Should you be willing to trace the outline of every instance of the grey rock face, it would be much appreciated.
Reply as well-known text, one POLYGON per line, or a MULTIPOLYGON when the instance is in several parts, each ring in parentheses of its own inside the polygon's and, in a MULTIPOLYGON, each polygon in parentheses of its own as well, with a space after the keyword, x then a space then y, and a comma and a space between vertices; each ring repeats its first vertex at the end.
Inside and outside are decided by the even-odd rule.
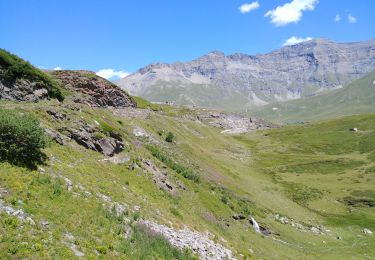
MULTIPOLYGON (((44 99, 48 99, 49 97, 48 91, 43 84, 39 82, 32 82, 28 80, 24 79, 19 79, 14 82, 5 82, 0 76, 0 99, 21 101, 36 102, 44 99)), ((1 73, 1 66, 0 71, 1 73)))
POLYGON ((112 156, 120 152, 124 149, 124 145, 120 136, 114 133, 109 136, 103 137, 98 138, 97 135, 100 131, 96 128, 91 126, 84 122, 79 121, 77 124, 78 127, 75 129, 65 129, 68 133, 68 137, 74 140, 79 144, 85 147, 85 148, 100 152, 107 156, 112 156))
POLYGON ((250 106, 259 106, 276 101, 285 101, 318 94, 322 91, 339 88, 351 81, 362 76, 375 69, 375 39, 363 42, 351 43, 337 43, 324 39, 317 39, 294 45, 285 47, 267 54, 260 54, 255 56, 238 53, 227 56, 219 52, 212 52, 191 62, 168 64, 159 63, 150 65, 123 79, 119 80, 117 84, 131 93, 147 98, 153 101, 174 101, 179 104, 221 108, 242 108, 250 106), (217 99, 215 103, 209 101, 213 99, 217 99))

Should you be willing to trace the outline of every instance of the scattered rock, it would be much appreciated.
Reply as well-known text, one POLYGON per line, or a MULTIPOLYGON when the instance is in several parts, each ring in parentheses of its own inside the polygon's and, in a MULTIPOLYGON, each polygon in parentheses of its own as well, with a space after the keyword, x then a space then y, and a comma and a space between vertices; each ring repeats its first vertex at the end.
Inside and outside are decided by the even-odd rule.
POLYGON ((199 255, 200 259, 235 259, 231 250, 226 248, 223 246, 214 242, 209 238, 209 234, 204 234, 185 228, 180 230, 176 230, 172 228, 162 225, 158 224, 154 222, 145 220, 138 222, 146 227, 151 231, 163 236, 174 246, 180 249, 188 248, 199 255))
POLYGON ((57 120, 62 121, 62 120, 66 120, 67 119, 67 115, 65 114, 60 113, 52 109, 48 109, 46 112, 50 115, 57 120))
POLYGON ((2 211, 11 216, 12 216, 16 217, 19 221, 31 224, 31 225, 35 225, 35 223, 33 219, 29 215, 25 213, 23 209, 15 209, 15 208, 11 206, 6 204, 2 199, 2 197, 9 193, 4 189, 0 188, 0 211, 2 211))
POLYGON ((136 127, 133 128, 133 134, 137 137, 149 137, 150 135, 142 128, 136 126, 136 127))
POLYGON ((49 222, 46 220, 41 220, 40 223, 41 228, 44 229, 44 230, 49 228, 49 222))
POLYGON ((113 109, 114 116, 115 115, 124 117, 128 119, 135 119, 133 118, 142 119, 148 119, 150 116, 151 111, 147 109, 141 109, 132 107, 129 107, 125 108, 119 108, 113 109))
POLYGON ((76 257, 83 257, 86 255, 81 251, 79 250, 77 245, 75 244, 74 243, 75 238, 72 234, 68 233, 65 233, 63 239, 63 243, 67 244, 72 251, 76 257))
POLYGON ((361 231, 365 234, 367 235, 371 235, 374 233, 369 229, 365 228, 361 231))
POLYGON ((114 156, 109 158, 105 158, 98 161, 113 163, 114 164, 123 164, 129 162, 130 162, 131 159, 130 156, 126 155, 116 155, 114 156))
POLYGON ((237 215, 233 215, 232 218, 235 220, 242 220, 246 219, 246 217, 240 214, 235 214, 237 215))
POLYGON ((177 195, 177 187, 167 179, 167 174, 162 172, 153 164, 151 160, 143 159, 142 162, 142 166, 146 171, 151 173, 154 181, 158 187, 172 195, 177 195))
POLYGON ((210 125, 220 128, 224 129, 221 133, 232 134, 236 134, 243 133, 255 130, 261 130, 278 127, 275 125, 258 118, 246 117, 238 115, 229 114, 214 112, 204 112, 206 113, 201 113, 198 117, 202 122, 206 122, 210 125))
POLYGON ((303 232, 311 232, 317 234, 326 234, 330 232, 331 231, 325 228, 325 227, 321 225, 317 226, 311 225, 307 225, 300 223, 297 221, 291 218, 289 218, 285 216, 280 216, 279 214, 275 214, 274 217, 275 220, 283 224, 289 225, 303 232))
POLYGON ((109 211, 113 213, 118 217, 123 215, 128 209, 129 211, 129 206, 126 204, 119 202, 113 201, 111 197, 100 193, 97 193, 97 197, 105 203, 107 207, 108 211, 109 211))

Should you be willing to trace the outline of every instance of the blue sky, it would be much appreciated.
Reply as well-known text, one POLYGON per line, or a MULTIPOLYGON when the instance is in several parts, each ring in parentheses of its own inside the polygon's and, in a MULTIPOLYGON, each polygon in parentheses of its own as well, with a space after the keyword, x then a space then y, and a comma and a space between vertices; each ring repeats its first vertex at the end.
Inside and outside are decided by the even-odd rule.
MULTIPOLYGON (((289 39, 294 36, 289 42, 293 43, 301 39, 323 37, 341 42, 366 40, 375 37, 375 0, 260 0, 256 1, 226 0, 111 0, 0 0, 0 47, 8 50, 28 60, 35 65, 44 68, 84 69, 96 71, 103 69, 112 69, 119 72, 117 76, 125 76, 124 72, 133 72, 141 67, 154 62, 188 61, 213 50, 220 50, 227 54, 238 52, 253 54, 269 52, 280 47, 289 39)), ((107 71, 106 75, 111 76, 111 71, 107 71)))

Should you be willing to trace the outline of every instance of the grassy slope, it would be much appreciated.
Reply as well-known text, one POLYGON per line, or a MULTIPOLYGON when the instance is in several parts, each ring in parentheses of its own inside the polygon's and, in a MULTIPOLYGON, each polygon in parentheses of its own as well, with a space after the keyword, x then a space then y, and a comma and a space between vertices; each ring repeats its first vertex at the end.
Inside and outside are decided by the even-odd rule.
POLYGON ((366 76, 351 83, 345 87, 319 96, 286 102, 268 105, 259 109, 259 110, 254 113, 259 116, 273 121, 284 122, 311 121, 315 121, 323 119, 334 118, 338 116, 351 115, 366 113, 371 113, 375 112, 375 86, 373 83, 375 79, 375 71, 366 76), (275 106, 278 110, 272 110, 275 106))
MULTIPOLYGON (((164 112, 152 113, 149 119, 128 119, 114 115, 108 110, 83 107, 82 111, 67 111, 53 102, 33 104, 2 102, 2 107, 27 111, 38 116, 44 125, 57 128, 59 123, 49 118, 44 110, 49 107, 68 112, 72 120, 83 117, 87 122, 104 122, 123 134, 128 144, 126 153, 134 160, 138 157, 151 158, 161 169, 162 165, 132 134, 132 128, 136 125, 142 127, 161 141, 159 147, 165 155, 202 176, 199 183, 186 179, 168 168, 170 175, 184 183, 188 189, 177 197, 173 197, 158 189, 149 176, 138 169, 131 170, 125 165, 114 165, 98 161, 104 156, 72 143, 67 146, 51 145, 45 152, 53 158, 45 168, 46 174, 26 170, 4 163, 0 163, 0 186, 9 190, 12 194, 5 200, 19 207, 18 200, 22 200, 22 207, 38 221, 46 218, 50 223, 49 232, 43 232, 29 224, 22 227, 10 217, 2 214, 0 225, 0 257, 54 257, 59 256, 72 257, 71 251, 62 241, 63 234, 68 231, 75 236, 77 246, 89 256, 97 257, 95 250, 105 253, 107 258, 124 257, 138 259, 143 255, 156 255, 169 258, 164 242, 154 247, 144 245, 142 235, 133 238, 133 244, 123 237, 123 223, 107 212, 96 198, 77 196, 66 191, 63 181, 49 176, 56 174, 67 177, 75 184, 80 183, 93 194, 98 192, 111 196, 115 201, 141 206, 140 216, 149 219, 154 219, 161 223, 172 223, 175 228, 187 225, 202 232, 208 230, 222 243, 231 248, 239 255, 269 258, 292 258, 296 259, 321 257, 328 258, 374 256, 374 236, 362 236, 361 229, 365 227, 375 230, 375 216, 373 208, 347 206, 344 202, 345 197, 374 199, 375 177, 374 173, 375 115, 357 116, 305 126, 294 126, 233 136, 222 135, 219 130, 184 118, 194 113, 188 110, 169 109, 164 112), (302 232, 274 221, 271 215, 276 213, 315 225, 324 224, 333 234, 328 236, 302 232), (239 222, 232 219, 233 214, 250 212, 261 224, 280 234, 279 238, 287 243, 267 238, 255 233, 247 221, 239 222), (177 144, 164 143, 164 136, 158 136, 161 130, 174 132, 177 144), (357 127, 361 130, 356 134, 347 130, 352 127, 357 127), (336 240, 338 234, 343 240, 336 240)), ((138 217, 129 213, 130 220, 138 217)))
POLYGON ((142 93, 142 96, 149 100, 162 102, 171 101, 179 105, 195 105, 199 107, 223 109, 228 111, 237 110, 244 106, 248 103, 248 98, 239 93, 231 92, 226 92, 221 88, 217 86, 209 84, 188 84, 172 82, 158 81, 154 86, 144 93, 142 93))

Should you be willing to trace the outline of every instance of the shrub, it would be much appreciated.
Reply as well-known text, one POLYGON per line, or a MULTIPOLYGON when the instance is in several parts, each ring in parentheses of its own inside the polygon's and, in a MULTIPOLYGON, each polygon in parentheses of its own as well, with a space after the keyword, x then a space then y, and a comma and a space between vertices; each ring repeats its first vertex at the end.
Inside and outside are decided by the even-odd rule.
POLYGON ((168 132, 166 137, 165 140, 167 142, 172 143, 174 141, 175 137, 173 133, 172 132, 168 132))
POLYGON ((57 82, 48 75, 40 70, 31 65, 30 63, 0 48, 0 64, 4 69, 1 76, 7 81, 13 83, 19 78, 23 78, 27 79, 41 82, 45 87, 48 91, 50 97, 55 98, 61 101, 65 98, 57 82))
POLYGON ((47 139, 42 128, 39 125, 39 123, 36 118, 28 115, 22 115, 13 111, 0 109, 0 161, 7 161, 12 164, 20 166, 25 166, 29 168, 36 168, 36 165, 45 161, 46 157, 42 150, 47 144, 47 139))

